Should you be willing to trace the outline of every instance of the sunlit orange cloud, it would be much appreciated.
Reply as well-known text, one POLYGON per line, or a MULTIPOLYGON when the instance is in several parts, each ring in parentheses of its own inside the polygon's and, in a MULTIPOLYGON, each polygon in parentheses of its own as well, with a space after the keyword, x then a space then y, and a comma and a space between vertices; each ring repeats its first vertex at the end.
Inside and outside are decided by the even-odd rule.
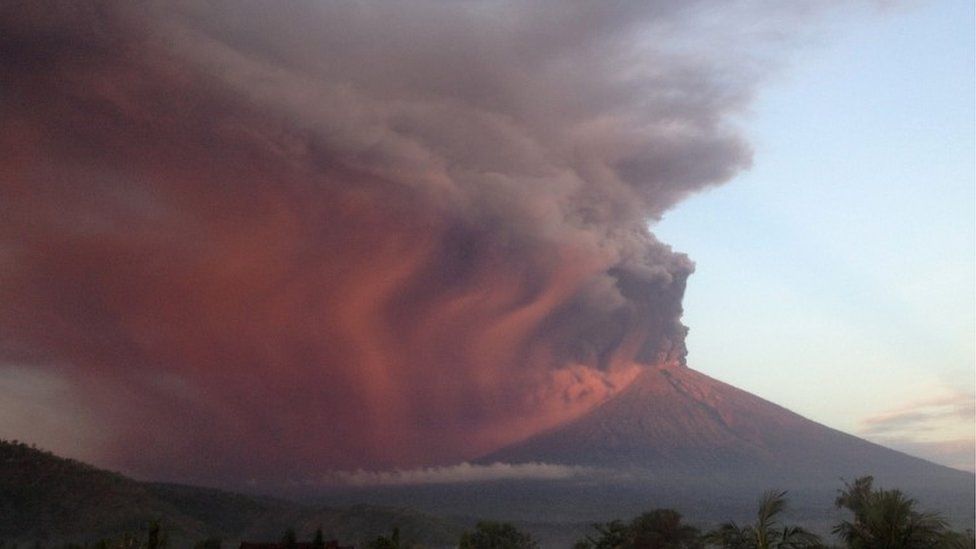
MULTIPOLYGON (((384 2, 370 11, 295 2, 287 8, 182 4, 139 11, 111 3, 0 10, 0 40, 5 86, 0 137, 0 363, 58 376, 94 419, 99 436, 90 442, 98 463, 148 477, 230 483, 248 478, 284 479, 313 471, 435 465, 469 459, 583 413, 625 386, 644 365, 685 359, 681 298, 693 264, 650 235, 646 222, 695 189, 725 180, 750 161, 740 138, 717 122, 739 104, 694 100, 669 116, 643 110, 645 100, 605 62, 635 18, 681 16, 679 9, 607 8, 591 29, 533 12, 503 28, 487 27, 470 12, 443 7, 441 24, 384 2), (555 50, 536 43, 539 37, 573 31, 575 40, 555 50), (414 22, 390 30, 389 18, 414 22)), ((710 82, 708 74, 663 55, 640 86, 672 97, 710 82), (662 77, 672 66, 681 79, 662 77)))

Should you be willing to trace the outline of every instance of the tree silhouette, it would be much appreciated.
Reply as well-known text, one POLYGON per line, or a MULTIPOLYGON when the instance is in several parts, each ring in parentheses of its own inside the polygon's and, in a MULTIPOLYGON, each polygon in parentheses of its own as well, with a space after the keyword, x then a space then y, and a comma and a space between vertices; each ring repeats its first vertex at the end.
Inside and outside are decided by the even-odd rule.
POLYGON ((141 543, 138 538, 138 537, 130 533, 126 532, 115 547, 118 549, 138 549, 141 547, 141 543))
POLYGON ((672 509, 658 509, 642 515, 633 520, 628 530, 625 547, 636 549, 695 549, 703 547, 698 529, 683 523, 681 514, 672 509))
POLYGON ((834 502, 837 507, 853 512, 853 521, 844 520, 832 529, 851 549, 902 549, 951 547, 956 543, 966 543, 960 535, 948 531, 946 521, 936 514, 915 511, 916 501, 907 497, 898 490, 873 489, 873 477, 865 476, 845 485, 834 502))
POLYGON ((314 534, 312 545, 313 549, 325 549, 325 542, 323 532, 321 527, 318 527, 314 534))
POLYGON ((682 522, 682 515, 673 509, 658 509, 640 515, 628 524, 616 520, 603 524, 592 525, 597 531, 597 536, 588 536, 575 544, 574 549, 697 549, 703 547, 699 531, 695 528, 682 522))
POLYGON ((751 525, 741 527, 733 522, 724 523, 705 537, 708 542, 729 549, 799 549, 824 547, 818 536, 800 527, 794 526, 781 526, 777 518, 787 507, 786 492, 766 491, 761 498, 756 521, 751 525))
POLYGON ((297 546, 297 539, 296 534, 294 529, 290 528, 284 533, 281 543, 281 546, 286 549, 295 549, 297 546))
POLYGON ((574 549, 616 549, 624 546, 628 533, 628 526, 619 520, 613 520, 604 524, 596 523, 591 526, 598 531, 596 536, 589 536, 579 541, 574 545, 574 549))
POLYGON ((212 537, 199 542, 195 543, 194 549, 221 549, 222 545, 222 538, 212 537))
POLYGON ((538 549, 539 543, 528 534, 520 531, 512 524, 487 521, 482 521, 477 524, 474 532, 465 532, 462 536, 459 543, 459 549, 538 549))
POLYGON ((947 532, 943 537, 942 543, 941 547, 945 549, 976 549, 976 538, 972 529, 969 529, 963 532, 947 532))
POLYGON ((168 544, 168 540, 166 534, 162 531, 158 521, 154 521, 150 523, 148 530, 148 534, 146 546, 147 549, 164 549, 168 544))
POLYGON ((392 531, 391 536, 387 537, 382 535, 378 537, 373 541, 368 544, 369 549, 400 549, 404 547, 401 543, 399 527, 394 527, 392 531))

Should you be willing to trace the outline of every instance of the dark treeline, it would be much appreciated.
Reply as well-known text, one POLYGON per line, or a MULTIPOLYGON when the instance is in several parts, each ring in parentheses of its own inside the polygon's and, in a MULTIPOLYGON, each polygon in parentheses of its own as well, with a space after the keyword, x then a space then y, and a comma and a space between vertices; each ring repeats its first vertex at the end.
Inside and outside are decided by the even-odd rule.
POLYGON ((787 506, 786 492, 768 491, 761 497, 753 523, 740 525, 731 521, 705 532, 683 522, 681 513, 671 509, 658 509, 643 514, 628 523, 618 520, 593 525, 594 532, 575 544, 574 549, 703 549, 707 547, 730 549, 815 549, 832 547, 854 549, 971 549, 976 547, 972 530, 957 532, 950 530, 946 521, 938 515, 917 510, 917 502, 897 490, 887 490, 873 487, 873 477, 867 476, 846 484, 834 501, 836 506, 849 512, 850 516, 833 527, 832 532, 838 541, 834 545, 802 527, 783 523, 781 517, 787 506))
MULTIPOLYGON (((787 492, 769 491, 762 495, 753 521, 748 524, 724 523, 706 532, 684 522, 681 513, 672 509, 655 509, 626 522, 618 519, 592 525, 592 532, 576 542, 573 549, 812 549, 825 548, 874 549, 976 549, 973 530, 954 532, 940 515, 919 510, 916 501, 896 489, 874 488, 872 477, 866 476, 844 484, 833 504, 848 512, 848 517, 834 526, 831 532, 836 540, 832 543, 801 527, 784 523, 781 516, 787 507, 787 492)), ((539 543, 529 534, 508 523, 483 521, 461 536, 456 545, 460 549, 538 549, 539 543)), ((59 549, 171 549, 166 532, 154 521, 139 533, 125 533, 116 538, 81 544, 72 543, 48 546, 59 549)), ((320 527, 310 536, 311 542, 300 542, 294 529, 287 530, 278 543, 262 544, 262 548, 276 546, 285 549, 346 549, 335 540, 327 541, 320 527)), ((394 527, 390 535, 382 535, 365 544, 367 549, 419 549, 424 545, 401 537, 400 530, 394 527)), ((208 538, 195 543, 194 549, 222 549, 222 539, 208 538)), ((0 541, 0 549, 39 549, 45 546, 38 542, 20 545, 0 541)))

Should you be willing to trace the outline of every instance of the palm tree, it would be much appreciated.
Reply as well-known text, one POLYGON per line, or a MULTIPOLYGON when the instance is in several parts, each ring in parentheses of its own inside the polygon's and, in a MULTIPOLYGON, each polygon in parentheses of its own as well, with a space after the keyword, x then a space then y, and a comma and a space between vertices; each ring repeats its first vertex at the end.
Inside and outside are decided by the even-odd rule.
POLYGON ((962 532, 951 531, 946 533, 943 538, 941 547, 945 549, 972 549, 976 548, 976 538, 972 529, 969 529, 962 532))
POLYGON ((837 507, 850 510, 854 516, 852 521, 845 520, 835 526, 833 530, 851 549, 903 549, 949 547, 956 541, 948 530, 946 521, 936 514, 915 511, 916 501, 907 497, 898 490, 872 489, 873 477, 867 476, 856 479, 852 484, 845 483, 845 489, 841 491, 835 502, 837 507))
POLYGON ((823 546, 818 536, 798 526, 780 526, 777 516, 784 511, 787 505, 786 492, 767 491, 762 495, 755 523, 742 527, 732 522, 725 523, 705 536, 708 542, 727 549, 794 549, 817 548, 823 546))

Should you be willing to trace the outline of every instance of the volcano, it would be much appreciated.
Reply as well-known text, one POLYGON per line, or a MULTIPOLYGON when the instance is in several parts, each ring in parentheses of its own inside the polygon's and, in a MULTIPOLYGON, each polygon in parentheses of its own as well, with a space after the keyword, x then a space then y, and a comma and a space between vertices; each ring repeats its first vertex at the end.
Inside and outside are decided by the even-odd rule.
POLYGON ((870 474, 883 484, 942 497, 948 493, 972 503, 974 475, 901 453, 819 424, 777 405, 682 365, 648 368, 617 395, 580 418, 486 455, 481 462, 538 462, 586 466, 636 472, 644 478, 681 486, 683 480, 754 491, 776 486, 793 489, 839 487, 842 480, 870 474))
POLYGON ((330 501, 346 504, 358 501, 409 506, 437 514, 464 514, 497 520, 524 521, 538 525, 559 524, 560 539, 552 546, 566 546, 586 532, 590 522, 630 517, 654 508, 677 508, 690 521, 705 528, 726 520, 751 521, 757 500, 765 490, 788 490, 790 520, 826 536, 845 515, 832 504, 843 483, 865 475, 874 476, 876 486, 901 489, 927 511, 940 513, 956 528, 970 528, 974 520, 975 475, 898 452, 814 422, 775 404, 682 365, 646 367, 628 386, 583 416, 483 456, 476 463, 528 463, 575 466, 580 474, 569 479, 518 479, 448 484, 378 487, 331 495, 330 501))

